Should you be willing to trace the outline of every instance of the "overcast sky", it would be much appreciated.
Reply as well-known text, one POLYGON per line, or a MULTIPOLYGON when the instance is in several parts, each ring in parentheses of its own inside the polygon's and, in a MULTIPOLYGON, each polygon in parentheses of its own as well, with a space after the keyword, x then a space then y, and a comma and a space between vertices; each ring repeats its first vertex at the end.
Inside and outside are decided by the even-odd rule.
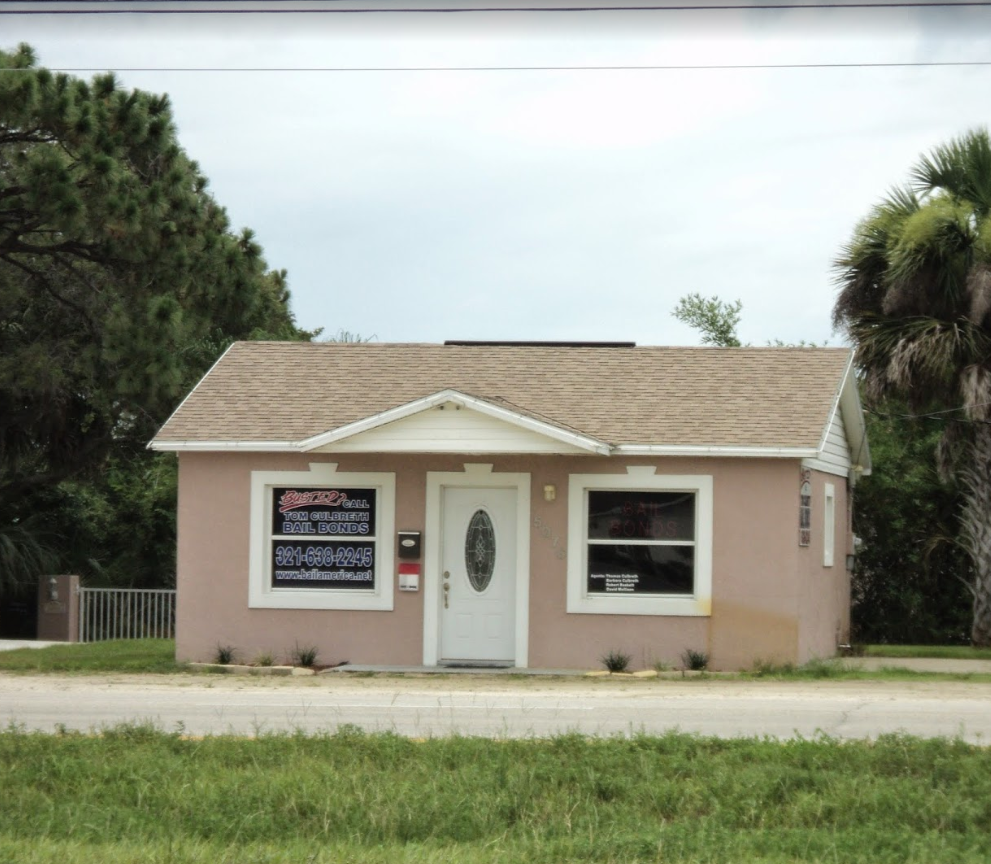
MULTIPOLYGON (((670 315, 679 298, 691 291, 744 302, 741 338, 758 345, 774 339, 841 342, 829 324, 835 293, 830 264, 861 218, 932 146, 989 122, 991 66, 531 71, 317 71, 333 67, 546 66, 699 66, 709 64, 856 64, 991 61, 991 8, 845 9, 432 14, 12 15, 13 9, 40 6, 5 2, 0 8, 0 48, 28 41, 46 67, 116 71, 125 86, 170 94, 183 146, 199 163, 235 228, 252 227, 271 267, 288 269, 296 318, 303 327, 346 330, 390 342, 459 339, 554 340, 631 340, 641 344, 697 344, 697 335, 670 315), (294 71, 171 71, 188 67, 294 71)), ((293 0, 291 8, 342 5, 293 0)), ((374 7, 413 5, 381 0, 374 7)))

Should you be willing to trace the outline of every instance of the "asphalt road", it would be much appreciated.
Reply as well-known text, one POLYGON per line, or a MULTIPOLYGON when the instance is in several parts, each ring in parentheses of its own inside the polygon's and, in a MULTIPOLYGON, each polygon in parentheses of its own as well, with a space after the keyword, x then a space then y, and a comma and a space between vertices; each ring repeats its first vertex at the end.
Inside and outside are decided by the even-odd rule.
POLYGON ((603 735, 677 730, 721 737, 760 736, 783 738, 823 734, 840 739, 867 738, 898 731, 924 737, 947 736, 983 744, 991 744, 991 685, 962 682, 790 682, 714 680, 675 681, 639 680, 448 678, 364 678, 329 674, 310 678, 241 678, 199 675, 149 676, 31 676, 0 674, 0 723, 53 732, 58 726, 87 731, 122 722, 149 721, 166 730, 180 729, 191 735, 230 733, 249 735, 280 731, 330 731, 342 724, 418 737, 458 734, 500 737, 547 736, 572 731, 603 735))

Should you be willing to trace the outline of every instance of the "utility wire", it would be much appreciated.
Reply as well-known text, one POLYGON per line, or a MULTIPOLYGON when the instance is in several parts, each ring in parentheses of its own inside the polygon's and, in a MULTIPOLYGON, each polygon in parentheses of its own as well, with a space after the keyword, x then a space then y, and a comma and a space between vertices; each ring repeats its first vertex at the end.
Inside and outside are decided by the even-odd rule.
MULTIPOLYGON (((174 8, 157 8, 157 4, 151 3, 129 5, 125 8, 71 8, 86 3, 95 5, 106 0, 68 0, 72 7, 55 9, 45 8, 43 4, 56 3, 67 4, 67 0, 33 0, 33 4, 43 8, 9 9, 0 7, 0 15, 158 15, 181 14, 217 15, 242 14, 252 15, 291 14, 450 14, 506 12, 513 13, 559 13, 648 11, 653 12, 763 11, 812 9, 817 10, 909 9, 990 7, 991 3, 978 0, 916 2, 794 3, 742 5, 736 4, 644 5, 510 6, 434 7, 332 7, 318 8, 273 6, 246 8, 183 8, 184 3, 174 8)), ((218 0, 221 2, 243 2, 243 0, 218 0)))
MULTIPOLYGON (((981 425, 991 425, 991 421, 966 418, 945 416, 951 414, 968 410, 963 407, 946 409, 915 414, 909 413, 898 413, 878 411, 870 408, 864 408, 865 412, 882 419, 901 419, 905 420, 926 419, 957 423, 981 425)), ((984 402, 971 407, 984 407, 991 403, 984 402)))
MULTIPOLYGON (((865 63, 728 64, 664 65, 499 66, 399 66, 375 67, 116 67, 112 69, 92 67, 45 67, 48 71, 70 73, 98 73, 110 71, 124 73, 320 73, 409 72, 455 72, 570 71, 674 71, 808 69, 889 68, 991 67, 991 60, 969 61, 865 63)), ((0 73, 35 72, 37 67, 16 67, 12 68, 0 68, 0 73)))

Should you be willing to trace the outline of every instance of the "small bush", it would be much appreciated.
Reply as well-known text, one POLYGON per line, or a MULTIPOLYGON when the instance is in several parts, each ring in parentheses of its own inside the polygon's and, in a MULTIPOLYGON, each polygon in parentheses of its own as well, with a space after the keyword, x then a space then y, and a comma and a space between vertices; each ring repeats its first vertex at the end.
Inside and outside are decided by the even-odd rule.
POLYGON ((682 653, 681 657, 685 669, 696 671, 701 671, 707 669, 709 662, 709 657, 706 652, 687 649, 682 653))
POLYGON ((297 643, 291 654, 292 664, 298 666, 309 668, 314 666, 319 652, 317 647, 313 646, 301 646, 297 643))
POLYGON ((236 647, 229 645, 224 645, 218 644, 216 649, 215 662, 219 664, 226 665, 233 663, 236 655, 236 647))
POLYGON ((274 655, 270 652, 263 652, 258 655, 255 660, 255 664, 260 667, 270 667, 274 665, 274 655))
POLYGON ((600 661, 609 672, 624 672, 628 669, 631 659, 630 655, 620 651, 615 650, 611 650, 601 657, 600 661))
POLYGON ((656 672, 661 673, 670 671, 671 667, 671 664, 665 661, 661 660, 656 660, 653 664, 653 668, 656 672))

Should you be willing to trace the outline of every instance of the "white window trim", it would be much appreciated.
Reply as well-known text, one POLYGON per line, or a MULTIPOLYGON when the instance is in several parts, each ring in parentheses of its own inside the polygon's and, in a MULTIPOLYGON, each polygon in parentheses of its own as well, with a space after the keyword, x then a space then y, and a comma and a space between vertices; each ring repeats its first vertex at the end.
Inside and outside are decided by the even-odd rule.
POLYGON ((826 483, 824 497, 824 528, 823 567, 834 567, 835 529, 835 484, 826 483))
POLYGON ((366 610, 391 611, 394 607, 394 574, 395 474, 372 472, 337 472, 337 463, 312 463, 308 471, 251 471, 249 586, 249 608, 332 610, 366 610), (271 582, 271 539, 272 488, 280 486, 301 486, 322 487, 331 485, 376 488, 376 530, 375 589, 369 590, 314 588, 273 588, 271 582))
POLYGON ((567 612, 575 613, 638 615, 710 616, 712 601, 712 543, 713 481, 711 475, 654 475, 655 466, 628 466, 626 474, 574 474, 569 476, 568 525, 567 612), (590 490, 635 490, 692 492, 696 494, 695 591, 692 596, 676 595, 627 595, 623 596, 588 594, 585 577, 588 545, 586 536, 588 496, 590 490))

